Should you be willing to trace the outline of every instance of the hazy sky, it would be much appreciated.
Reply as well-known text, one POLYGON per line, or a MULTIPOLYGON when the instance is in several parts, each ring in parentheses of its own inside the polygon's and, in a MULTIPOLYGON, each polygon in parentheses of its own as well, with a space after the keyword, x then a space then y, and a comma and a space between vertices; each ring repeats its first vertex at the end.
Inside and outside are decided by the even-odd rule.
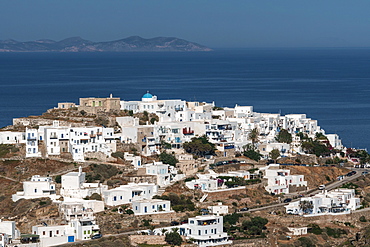
POLYGON ((104 41, 121 39, 130 36, 137 35, 147 38, 162 36, 175 37, 181 38, 215 48, 222 47, 226 48, 247 47, 370 47, 370 0, 345 1, 339 0, 311 0, 307 1, 291 0, 180 0, 73 0, 0 0, 0 40, 13 39, 20 41, 36 40, 44 38, 56 40, 60 40, 68 37, 77 36, 94 41, 104 41))

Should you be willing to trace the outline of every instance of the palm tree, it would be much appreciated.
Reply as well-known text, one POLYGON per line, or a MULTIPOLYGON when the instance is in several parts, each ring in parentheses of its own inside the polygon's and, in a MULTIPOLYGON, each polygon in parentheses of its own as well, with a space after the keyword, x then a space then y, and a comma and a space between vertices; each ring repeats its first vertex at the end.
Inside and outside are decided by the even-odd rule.
POLYGON ((255 146, 255 142, 256 144, 259 140, 259 132, 257 128, 253 128, 255 129, 252 129, 248 136, 248 140, 249 138, 252 142, 253 147, 255 146))

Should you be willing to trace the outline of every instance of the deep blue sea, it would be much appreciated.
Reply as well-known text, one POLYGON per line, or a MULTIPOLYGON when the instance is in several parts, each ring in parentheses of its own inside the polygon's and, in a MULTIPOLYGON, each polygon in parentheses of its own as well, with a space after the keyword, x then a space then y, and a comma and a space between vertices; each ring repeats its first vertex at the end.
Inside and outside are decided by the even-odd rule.
POLYGON ((370 49, 247 49, 243 50, 228 50, 200 53, 0 53, 0 127, 11 124, 13 118, 40 114, 48 109, 56 106, 58 102, 78 102, 79 97, 108 97, 110 93, 125 100, 140 100, 142 95, 148 90, 160 99, 179 99, 215 102, 217 106, 253 105, 256 112, 283 113, 305 113, 309 117, 317 120, 327 133, 338 133, 347 147, 370 149, 370 49))

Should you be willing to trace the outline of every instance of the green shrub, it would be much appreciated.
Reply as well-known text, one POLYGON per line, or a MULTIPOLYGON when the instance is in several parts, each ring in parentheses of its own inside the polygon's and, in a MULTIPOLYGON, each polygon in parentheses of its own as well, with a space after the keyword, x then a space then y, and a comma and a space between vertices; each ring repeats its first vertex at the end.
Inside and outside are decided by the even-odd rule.
POLYGON ((311 224, 307 226, 309 227, 308 231, 310 233, 314 233, 312 234, 318 235, 322 234, 323 230, 321 229, 319 225, 315 224, 311 224))

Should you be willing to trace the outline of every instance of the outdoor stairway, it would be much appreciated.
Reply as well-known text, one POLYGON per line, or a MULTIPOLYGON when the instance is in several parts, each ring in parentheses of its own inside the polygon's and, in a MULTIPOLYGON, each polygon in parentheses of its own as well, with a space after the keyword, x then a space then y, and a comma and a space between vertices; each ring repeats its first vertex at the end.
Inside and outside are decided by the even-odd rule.
POLYGON ((208 194, 204 194, 200 200, 200 202, 204 202, 205 200, 208 196, 208 194))

